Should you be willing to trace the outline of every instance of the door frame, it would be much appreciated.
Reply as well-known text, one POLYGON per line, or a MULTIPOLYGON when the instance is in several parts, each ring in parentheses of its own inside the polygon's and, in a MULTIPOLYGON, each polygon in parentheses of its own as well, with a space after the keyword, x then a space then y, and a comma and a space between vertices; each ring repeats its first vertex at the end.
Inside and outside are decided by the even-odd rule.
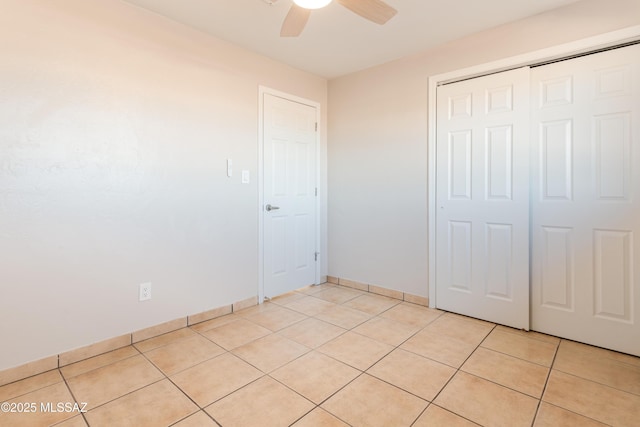
POLYGON ((319 255, 315 265, 315 269, 314 284, 320 284, 321 262, 322 257, 321 244, 321 222, 320 217, 321 209, 320 198, 321 190, 320 186, 321 170, 320 154, 321 132, 322 127, 320 123, 321 116, 320 103, 267 87, 259 85, 258 90, 258 164, 258 172, 257 176, 258 182, 258 304, 263 303, 265 297, 264 286, 264 211, 263 207, 264 203, 264 96, 269 95, 276 96, 294 102, 309 106, 315 108, 317 128, 315 141, 316 149, 316 186, 318 193, 315 199, 315 252, 319 255))
POLYGON ((429 306, 433 308, 437 307, 436 279, 436 244, 435 240, 436 232, 436 217, 437 213, 436 204, 436 146, 437 130, 436 97, 437 87, 444 84, 531 65, 539 64, 588 53, 594 51, 640 40, 640 24, 622 29, 535 51, 445 73, 435 75, 428 77, 428 253, 429 277, 428 284, 429 306))

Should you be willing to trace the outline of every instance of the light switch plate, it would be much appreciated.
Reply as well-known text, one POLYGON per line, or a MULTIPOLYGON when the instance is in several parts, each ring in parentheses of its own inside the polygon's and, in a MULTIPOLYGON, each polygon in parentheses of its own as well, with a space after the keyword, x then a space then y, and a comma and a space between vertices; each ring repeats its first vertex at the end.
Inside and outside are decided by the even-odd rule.
POLYGON ((232 177, 233 169, 233 164, 232 159, 227 159, 227 175, 228 177, 232 177))
POLYGON ((244 184, 246 184, 250 183, 250 171, 248 170, 242 170, 242 181, 240 181, 244 184))

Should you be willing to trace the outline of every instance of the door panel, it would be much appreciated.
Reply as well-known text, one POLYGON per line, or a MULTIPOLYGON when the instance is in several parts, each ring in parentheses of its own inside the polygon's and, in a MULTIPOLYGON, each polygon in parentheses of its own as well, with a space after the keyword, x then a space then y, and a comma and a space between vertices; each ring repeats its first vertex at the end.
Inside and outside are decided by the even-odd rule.
POLYGON ((573 254, 573 228, 567 227, 541 227, 541 246, 538 250, 542 252, 535 255, 541 257, 541 293, 541 301, 542 305, 562 310, 573 311, 574 306, 575 280, 575 266, 573 254))
POLYGON ((535 330, 633 354, 640 355, 640 326, 638 322, 640 302, 640 250, 636 243, 640 228, 640 95, 640 46, 636 45, 539 67, 532 70, 531 138, 533 142, 532 171, 532 326, 535 330))
POLYGON ((499 126, 492 128, 488 128, 486 137, 487 145, 487 193, 487 200, 511 200, 512 196, 512 163, 513 159, 512 150, 512 126, 499 126))
POLYGON ((617 200, 621 201, 628 200, 631 174, 631 118, 629 113, 617 113, 594 117, 595 171, 596 188, 597 196, 600 200, 617 200))
POLYGON ((471 236, 472 222, 454 221, 449 221, 449 243, 448 241, 449 252, 447 258, 450 268, 450 282, 449 287, 458 291, 462 291, 470 294, 472 290, 472 284, 471 280, 472 272, 472 266, 471 262, 472 258, 471 236))
POLYGON ((436 296, 439 308, 523 329, 529 329, 529 146, 528 141, 529 69, 519 69, 438 87, 437 176, 436 296))
POLYGON ((269 94, 264 94, 263 118, 264 166, 264 292, 266 297, 272 297, 315 283, 316 221, 316 108, 269 94), (275 207, 271 210, 266 210, 267 205, 275 207))
POLYGON ((486 281, 486 293, 487 297, 503 299, 511 302, 513 293, 512 282, 510 275, 511 257, 512 225, 508 224, 485 224, 486 248, 486 266, 487 270, 486 281))
POLYGON ((573 159, 572 154, 573 150, 572 143, 572 130, 573 124, 571 120, 559 120, 555 121, 540 123, 541 131, 540 146, 542 178, 543 198, 546 200, 572 200, 573 159))

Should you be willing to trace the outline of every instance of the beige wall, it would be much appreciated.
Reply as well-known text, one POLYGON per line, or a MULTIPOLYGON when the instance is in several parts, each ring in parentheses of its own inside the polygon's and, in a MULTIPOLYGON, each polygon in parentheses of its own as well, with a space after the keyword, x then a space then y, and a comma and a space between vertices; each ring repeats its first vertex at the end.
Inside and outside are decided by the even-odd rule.
POLYGON ((329 274, 422 296, 428 296, 427 175, 427 84, 428 76, 488 62, 640 24, 640 3, 636 0, 586 0, 569 6, 457 40, 427 52, 329 81, 329 145, 328 149, 329 209, 329 274))
MULTIPOLYGON (((0 19, 0 299, 0 370, 166 321, 257 296, 258 182, 258 85, 262 85, 321 103, 326 124, 327 80, 291 68, 115 0, 2 0, 0 19), (153 300, 138 303, 138 283, 153 282, 153 300), (226 158, 233 158, 236 173, 231 179, 226 177, 226 158), (252 184, 240 184, 240 169, 251 170, 252 184)), ((322 137, 323 167, 326 163, 326 137, 322 137)))

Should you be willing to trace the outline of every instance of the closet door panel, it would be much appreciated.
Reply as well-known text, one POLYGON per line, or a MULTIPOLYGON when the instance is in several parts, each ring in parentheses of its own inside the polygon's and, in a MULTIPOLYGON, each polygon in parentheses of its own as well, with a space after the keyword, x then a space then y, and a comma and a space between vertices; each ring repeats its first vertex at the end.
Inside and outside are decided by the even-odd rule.
POLYGON ((531 125, 532 159, 531 235, 532 239, 531 291, 532 328, 539 331, 640 356, 640 248, 637 243, 640 235, 640 44, 534 68, 531 72, 531 125))
POLYGON ((436 303, 439 308, 523 329, 529 329, 529 132, 528 128, 529 100, 529 69, 525 68, 446 85, 437 88, 438 120, 437 164, 436 303))

